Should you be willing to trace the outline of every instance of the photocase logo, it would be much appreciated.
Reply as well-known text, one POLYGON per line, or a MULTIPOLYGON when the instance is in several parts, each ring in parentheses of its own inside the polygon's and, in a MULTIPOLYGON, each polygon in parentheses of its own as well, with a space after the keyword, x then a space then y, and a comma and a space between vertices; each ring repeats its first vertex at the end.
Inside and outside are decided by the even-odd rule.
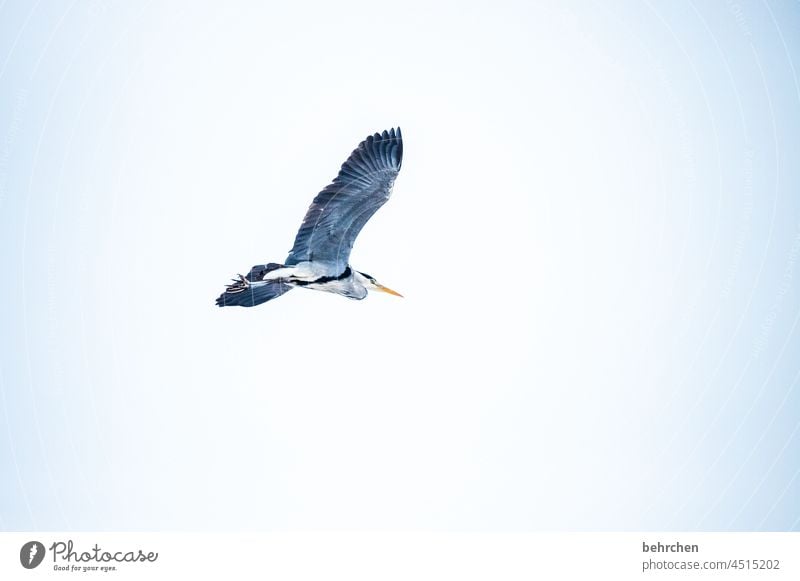
POLYGON ((35 541, 29 541, 23 545, 20 551, 20 561, 23 567, 27 569, 32 569, 40 565, 45 555, 45 547, 41 542, 35 541))

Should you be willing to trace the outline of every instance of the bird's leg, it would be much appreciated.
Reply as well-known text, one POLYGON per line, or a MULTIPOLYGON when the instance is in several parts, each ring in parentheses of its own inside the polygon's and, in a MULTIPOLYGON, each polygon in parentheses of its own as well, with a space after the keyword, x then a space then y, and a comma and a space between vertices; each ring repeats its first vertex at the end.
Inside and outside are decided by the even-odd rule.
POLYGON ((246 290, 249 286, 249 282, 242 274, 238 274, 238 279, 232 279, 233 283, 227 286, 226 292, 233 293, 240 292, 246 290))

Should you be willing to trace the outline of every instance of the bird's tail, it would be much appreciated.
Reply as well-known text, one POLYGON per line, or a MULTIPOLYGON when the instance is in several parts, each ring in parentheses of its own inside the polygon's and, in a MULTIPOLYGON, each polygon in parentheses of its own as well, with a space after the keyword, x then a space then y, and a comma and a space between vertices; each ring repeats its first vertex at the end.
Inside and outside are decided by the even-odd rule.
POLYGON ((216 303, 219 307, 230 306, 238 306, 251 307, 266 302, 284 294, 294 287, 281 279, 262 281, 263 275, 272 270, 283 266, 271 263, 270 264, 253 267, 247 277, 241 275, 226 287, 226 291, 217 298, 216 303))

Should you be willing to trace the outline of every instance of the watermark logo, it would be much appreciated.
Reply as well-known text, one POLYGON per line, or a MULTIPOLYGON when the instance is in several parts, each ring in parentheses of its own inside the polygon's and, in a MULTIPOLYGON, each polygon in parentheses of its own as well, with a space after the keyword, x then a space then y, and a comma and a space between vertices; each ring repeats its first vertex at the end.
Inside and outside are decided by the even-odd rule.
POLYGON ((33 569, 42 564, 47 556, 51 559, 52 564, 47 566, 58 572, 64 571, 85 573, 92 572, 105 572, 116 571, 136 563, 153 563, 157 561, 159 554, 153 551, 135 550, 105 550, 97 543, 90 547, 74 545, 73 540, 69 539, 65 541, 54 541, 47 549, 41 541, 28 541, 20 548, 20 564, 27 569, 33 569))
POLYGON ((38 541, 29 541, 23 545, 20 551, 20 561, 23 567, 27 569, 33 569, 40 565, 44 558, 46 550, 43 544, 38 541))

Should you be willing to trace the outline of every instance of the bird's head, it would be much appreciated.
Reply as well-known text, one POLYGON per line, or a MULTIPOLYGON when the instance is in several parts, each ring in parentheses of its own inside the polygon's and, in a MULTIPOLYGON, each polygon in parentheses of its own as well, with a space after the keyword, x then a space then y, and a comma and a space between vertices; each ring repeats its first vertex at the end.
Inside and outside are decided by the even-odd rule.
POLYGON ((355 275, 358 280, 366 289, 379 291, 399 297, 404 297, 401 294, 377 282, 375 278, 363 272, 355 271, 355 275))

